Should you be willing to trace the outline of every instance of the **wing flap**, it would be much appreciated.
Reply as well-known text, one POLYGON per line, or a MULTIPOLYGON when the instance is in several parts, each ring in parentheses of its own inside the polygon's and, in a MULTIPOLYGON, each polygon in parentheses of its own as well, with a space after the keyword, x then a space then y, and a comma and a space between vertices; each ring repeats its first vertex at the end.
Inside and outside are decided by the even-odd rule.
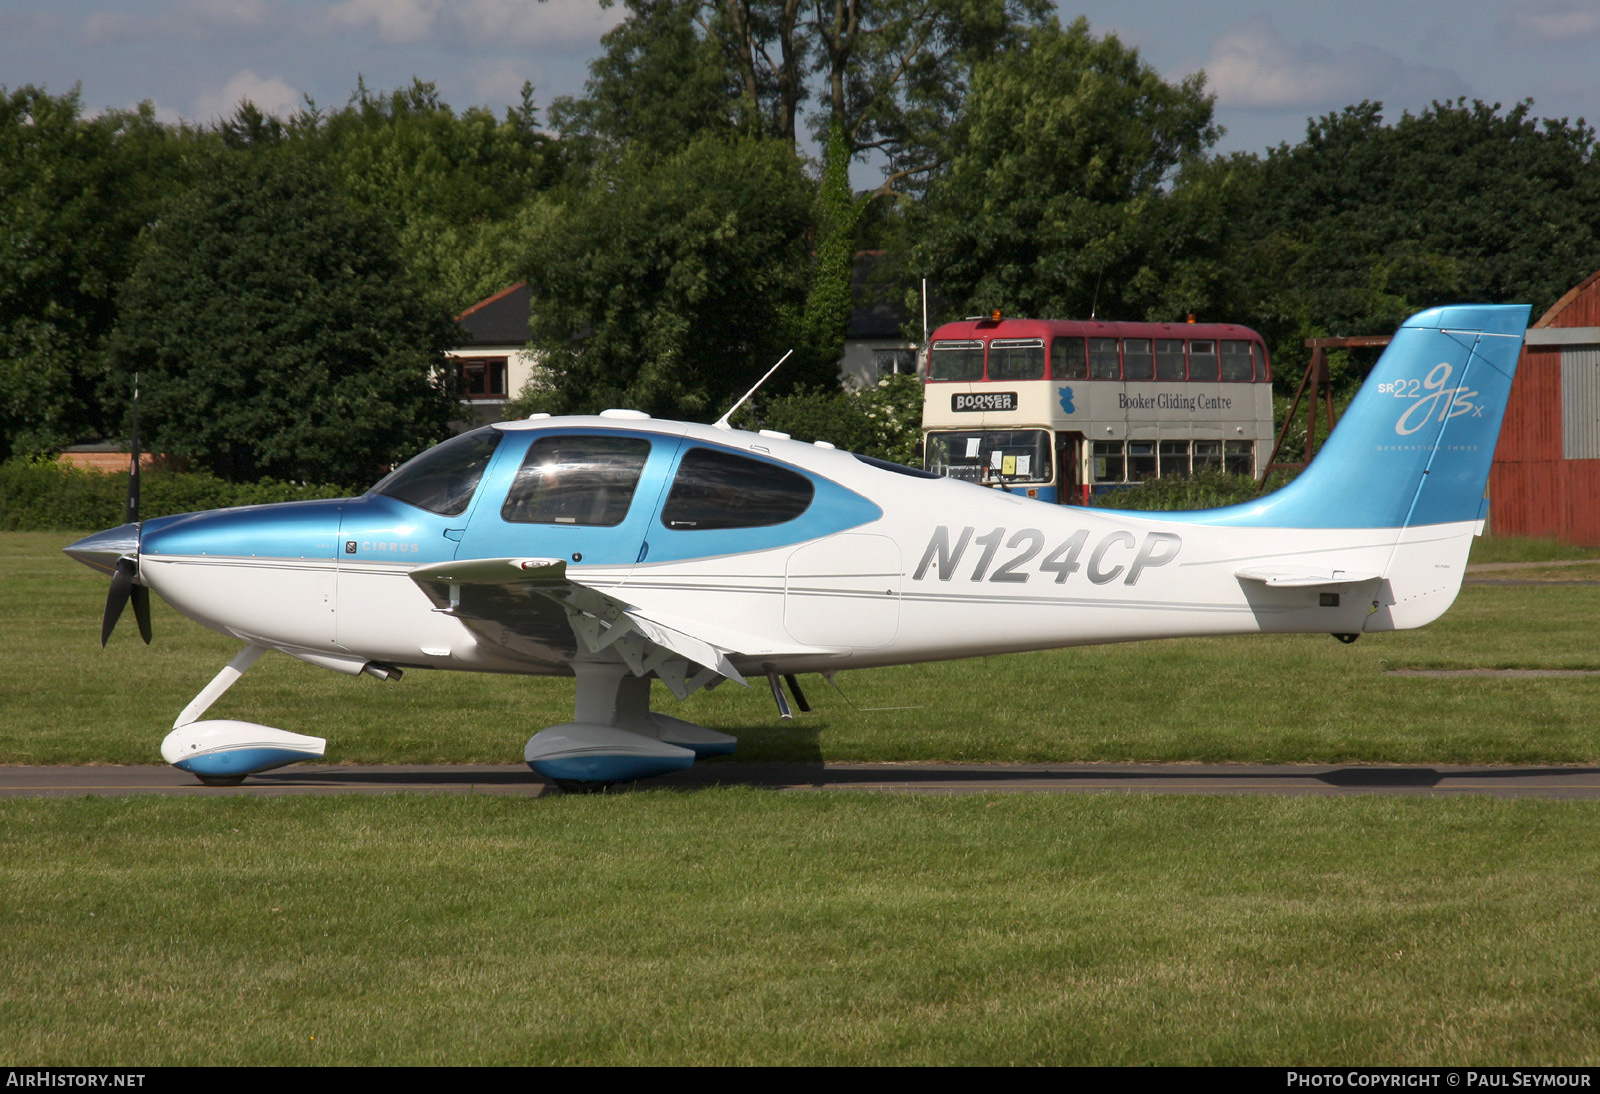
POLYGON ((501 626, 515 626, 515 609, 502 600, 488 601, 477 607, 462 604, 461 586, 489 586, 543 597, 563 607, 576 637, 593 654, 612 648, 638 676, 654 670, 671 684, 676 674, 667 663, 678 657, 714 674, 743 684, 747 682, 729 658, 742 653, 649 617, 628 602, 567 576, 565 560, 542 558, 499 558, 467 560, 419 567, 408 574, 439 610, 471 622, 475 619, 501 626))

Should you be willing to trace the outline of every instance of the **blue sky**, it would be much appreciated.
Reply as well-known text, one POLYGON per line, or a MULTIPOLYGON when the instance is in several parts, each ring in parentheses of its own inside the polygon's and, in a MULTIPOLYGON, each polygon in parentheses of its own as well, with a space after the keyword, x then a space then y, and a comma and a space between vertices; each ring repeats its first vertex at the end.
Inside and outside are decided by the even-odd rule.
MULTIPOLYGON (((128 0, 0 0, 0 85, 41 84, 58 93, 80 84, 88 108, 125 107, 150 99, 164 119, 213 120, 246 96, 267 110, 286 111, 308 94, 325 106, 343 103, 361 73, 371 88, 385 91, 418 76, 434 82, 453 107, 486 104, 500 111, 530 79, 541 107, 554 95, 578 93, 601 34, 618 20, 620 8, 602 9, 596 0, 128 0)), ((1382 100, 1390 117, 1439 99, 1463 96, 1508 104, 1532 96, 1538 115, 1600 118, 1600 0, 1279 0, 1084 0, 1060 8, 1063 21, 1083 13, 1096 33, 1115 32, 1171 80, 1204 68, 1226 134, 1219 148, 1255 151, 1303 138, 1306 119, 1364 99, 1382 100)))

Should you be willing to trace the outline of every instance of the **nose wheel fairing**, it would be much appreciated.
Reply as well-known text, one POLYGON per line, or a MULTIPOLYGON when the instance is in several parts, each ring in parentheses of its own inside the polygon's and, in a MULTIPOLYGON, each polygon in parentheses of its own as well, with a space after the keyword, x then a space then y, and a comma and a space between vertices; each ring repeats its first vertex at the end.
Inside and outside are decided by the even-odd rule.
POLYGON ((171 765, 197 776, 203 783, 235 784, 248 775, 324 756, 326 740, 244 721, 222 719, 193 722, 175 728, 162 743, 162 756, 171 765))

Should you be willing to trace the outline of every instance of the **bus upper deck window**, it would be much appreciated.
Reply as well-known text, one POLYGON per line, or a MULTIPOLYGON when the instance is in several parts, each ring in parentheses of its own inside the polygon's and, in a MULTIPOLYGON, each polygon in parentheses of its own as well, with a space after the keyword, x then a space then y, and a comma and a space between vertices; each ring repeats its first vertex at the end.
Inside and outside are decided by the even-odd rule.
POLYGON ((928 378, 935 381, 977 381, 982 379, 984 342, 975 340, 943 340, 934 342, 931 348, 928 378))
POLYGON ((1154 362, 1150 339, 1124 339, 1123 346, 1124 379, 1132 381, 1142 380, 1147 381, 1155 378, 1154 362))
POLYGON ((1118 349, 1118 340, 1114 338, 1090 338, 1088 342, 1090 373, 1092 379, 1120 379, 1121 371, 1118 349))
POLYGON ((993 380, 1028 380, 1043 379, 1045 360, 1044 343, 1042 339, 994 339, 989 344, 988 379, 993 380))
POLYGON ((1156 379, 1164 381, 1181 381, 1185 379, 1186 367, 1183 341, 1179 339, 1157 339, 1155 345, 1156 379))
POLYGON ((1189 378, 1193 381, 1217 381, 1219 377, 1216 342, 1209 340, 1196 340, 1190 342, 1190 361, 1189 378))
POLYGON ((1239 340, 1225 340, 1220 343, 1221 355, 1221 379, 1225 381, 1249 381, 1253 379, 1253 368, 1250 342, 1239 340))
POLYGON ((1057 337, 1051 343, 1051 373, 1053 379, 1084 379, 1088 377, 1084 338, 1057 337))

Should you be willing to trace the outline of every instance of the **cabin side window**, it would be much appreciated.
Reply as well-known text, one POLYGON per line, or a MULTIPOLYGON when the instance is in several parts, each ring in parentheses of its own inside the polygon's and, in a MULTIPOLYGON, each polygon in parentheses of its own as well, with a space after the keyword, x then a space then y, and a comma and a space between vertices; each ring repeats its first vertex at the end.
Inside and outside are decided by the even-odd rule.
POLYGON ((511 523, 562 524, 609 527, 623 523, 652 446, 644 438, 600 435, 563 435, 537 438, 531 445, 502 506, 501 517, 511 523))
POLYGON ((690 449, 683 457, 660 516, 661 524, 674 531, 701 531, 771 526, 796 519, 810 507, 815 491, 813 483, 804 476, 783 467, 720 450, 698 447, 690 449))
POLYGON ((443 516, 457 516, 466 511, 484 471, 502 438, 501 432, 490 425, 450 439, 415 457, 378 482, 371 491, 443 516))

